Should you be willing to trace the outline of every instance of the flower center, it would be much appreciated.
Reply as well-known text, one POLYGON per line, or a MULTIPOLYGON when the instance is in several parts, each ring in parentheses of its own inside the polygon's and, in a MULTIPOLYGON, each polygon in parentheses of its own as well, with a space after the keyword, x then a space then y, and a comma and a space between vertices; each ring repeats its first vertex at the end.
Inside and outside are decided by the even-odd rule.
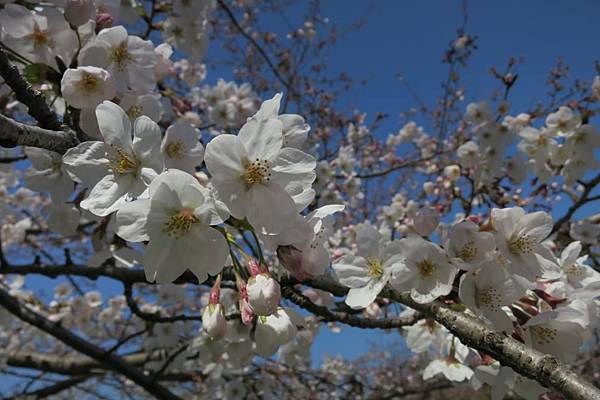
POLYGON ((374 279, 380 280, 383 275, 383 269, 380 260, 374 257, 368 257, 367 259, 368 275, 374 279))
POLYGON ((51 42, 51 40, 47 32, 41 30, 38 25, 36 22, 34 25, 33 32, 28 36, 33 39, 35 49, 44 46, 50 46, 51 42))
POLYGON ((457 254, 458 257, 465 261, 470 261, 474 259, 477 253, 477 249, 474 243, 474 241, 470 241, 470 242, 465 243, 457 254))
POLYGON ((99 79, 95 76, 89 73, 84 73, 83 77, 79 83, 80 88, 85 92, 93 92, 97 90, 100 85, 100 79, 99 79))
POLYGON ((490 309, 495 309, 499 308, 499 304, 501 299, 501 296, 495 288, 490 287, 485 289, 477 291, 476 299, 478 306, 484 306, 490 309))
POLYGON ((165 222, 162 231, 168 235, 173 237, 177 239, 182 237, 189 233, 194 223, 198 222, 200 220, 193 214, 194 210, 190 208, 183 208, 170 217, 168 221, 165 222))
POLYGON ((508 247, 511 252, 515 254, 528 254, 534 252, 534 247, 536 243, 534 239, 530 236, 526 234, 518 235, 514 233, 508 241, 508 247))
POLYGON ((257 158, 254 162, 247 164, 243 173, 242 177, 248 186, 256 184, 265 184, 269 182, 271 177, 271 166, 269 160, 261 160, 257 158))
POLYGON ((183 141, 178 140, 177 141, 173 141, 169 143, 166 147, 165 151, 168 156, 173 159, 181 159, 183 156, 184 150, 184 146, 182 142, 183 141))
POLYGON ((116 157, 110 161, 110 165, 113 170, 119 174, 123 174, 134 173, 138 171, 139 167, 139 161, 132 155, 127 152, 123 149, 117 146, 112 146, 116 153, 116 157))
POLYGON ((539 326, 532 326, 531 331, 532 335, 538 344, 549 344, 553 342, 556 338, 558 333, 557 329, 539 326))
POLYGON ((432 276, 437 268, 435 264, 430 260, 428 259, 424 259, 416 264, 420 274, 422 278, 428 278, 432 276))
POLYGON ((580 277, 585 275, 585 271, 584 267, 579 266, 579 265, 575 263, 564 270, 566 274, 575 278, 580 277))
POLYGON ((123 71, 127 63, 131 58, 129 54, 126 41, 112 49, 111 59, 116 63, 118 70, 123 71))
POLYGON ((134 119, 142 115, 143 113, 142 107, 138 106, 131 106, 127 111, 128 116, 133 119, 134 119))

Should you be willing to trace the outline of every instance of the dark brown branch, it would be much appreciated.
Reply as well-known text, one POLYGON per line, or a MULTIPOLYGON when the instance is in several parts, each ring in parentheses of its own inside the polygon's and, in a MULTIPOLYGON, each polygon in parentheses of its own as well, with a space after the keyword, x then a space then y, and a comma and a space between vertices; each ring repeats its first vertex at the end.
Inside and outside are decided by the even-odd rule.
POLYGON ((230 21, 234 26, 250 43, 258 52, 267 64, 277 79, 283 84, 285 88, 298 97, 300 97, 296 90, 285 79, 280 73, 276 66, 275 66, 266 52, 256 41, 253 37, 246 32, 244 28, 240 25, 232 11, 223 0, 217 0, 218 4, 224 11, 227 15, 230 21))
POLYGON ((590 196, 590 194, 595 187, 600 184, 600 173, 595 178, 584 184, 584 190, 578 200, 573 204, 569 208, 565 214, 559 219, 555 222, 551 234, 552 234, 558 231, 562 226, 564 224, 569 221, 575 212, 584 205, 590 201, 594 201, 590 196))
POLYGON ((136 368, 129 364, 122 358, 110 353, 64 328, 58 323, 53 322, 26 307, 4 290, 0 288, 0 304, 7 310, 20 319, 34 326, 59 340, 79 352, 88 356, 109 369, 122 374, 143 388, 149 393, 157 398, 162 399, 174 400, 180 398, 136 368))
POLYGON ((4 50, 0 47, 0 74, 6 83, 14 92, 17 99, 28 107, 28 112, 32 117, 38 121, 40 126, 46 129, 58 131, 62 130, 63 126, 56 115, 49 107, 44 96, 38 91, 33 88, 20 74, 16 66, 12 65, 9 60, 7 55, 4 50))
POLYGON ((22 395, 14 397, 15 400, 20 398, 35 399, 42 399, 59 393, 63 391, 71 388, 91 378, 91 375, 82 375, 78 376, 74 376, 54 384, 47 386, 41 388, 32 392, 27 392, 22 395))
POLYGON ((168 316, 162 316, 158 313, 151 313, 145 312, 140 309, 132 295, 132 284, 124 284, 124 293, 129 308, 132 313, 142 319, 148 321, 155 323, 170 323, 180 321, 201 321, 202 319, 201 315, 193 316, 186 315, 168 316))
POLYGON ((422 318, 418 313, 404 318, 369 319, 360 317, 342 312, 338 312, 330 310, 326 307, 320 306, 314 303, 308 298, 291 287, 283 286, 281 289, 284 297, 301 307, 320 317, 325 321, 330 322, 340 322, 354 327, 366 329, 389 329, 412 325, 422 318))
POLYGON ((27 156, 23 155, 19 155, 21 156, 14 156, 0 157, 0 163, 2 163, 6 164, 20 161, 28 159, 27 158, 27 156))

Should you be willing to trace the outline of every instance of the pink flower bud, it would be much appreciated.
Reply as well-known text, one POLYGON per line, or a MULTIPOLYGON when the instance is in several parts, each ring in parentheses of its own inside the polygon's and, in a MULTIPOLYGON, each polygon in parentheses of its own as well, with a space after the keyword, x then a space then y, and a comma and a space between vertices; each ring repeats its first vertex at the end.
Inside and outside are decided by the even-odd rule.
POLYGON ((271 315, 276 312, 281 297, 280 284, 267 273, 261 273, 252 277, 248 281, 246 289, 248 296, 248 302, 252 308, 255 314, 263 316, 271 315))
POLYGON ((470 221, 478 225, 481 223, 481 218, 479 216, 473 215, 471 215, 467 217, 466 220, 470 221))
POLYGON ((241 319, 243 324, 248 325, 252 324, 255 314, 248 302, 248 298, 245 281, 240 281, 238 289, 240 297, 239 303, 239 307, 241 312, 241 319))
POLYGON ((413 227, 418 234, 422 236, 427 236, 431 234, 437 227, 439 223, 440 217, 439 213, 435 209, 431 207, 424 207, 415 214, 413 223, 413 227))
POLYGON ((100 13, 96 15, 96 33, 100 32, 103 29, 112 27, 114 22, 114 18, 110 14, 106 13, 100 13))
POLYGON ((65 6, 64 14, 67 21, 72 25, 77 27, 82 25, 92 19, 96 18, 96 10, 95 5, 93 0, 67 0, 65 6))
POLYGON ((223 337, 226 331, 227 325, 226 320, 224 315, 223 306, 219 303, 215 304, 209 303, 204 309, 202 315, 202 330, 209 336, 214 339, 217 339, 223 337))
POLYGON ((211 289, 209 297, 209 304, 218 304, 219 302, 220 297, 220 293, 221 275, 219 274, 212 288, 211 289))
POLYGON ((261 265, 259 261, 255 259, 252 259, 247 262, 247 268, 251 275, 253 277, 259 274, 264 273, 268 273, 266 266, 262 265, 261 265))

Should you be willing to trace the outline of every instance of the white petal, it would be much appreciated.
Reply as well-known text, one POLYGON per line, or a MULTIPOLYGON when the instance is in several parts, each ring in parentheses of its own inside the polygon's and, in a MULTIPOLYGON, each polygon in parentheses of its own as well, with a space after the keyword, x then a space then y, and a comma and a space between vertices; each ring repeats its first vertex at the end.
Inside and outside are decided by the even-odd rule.
POLYGON ((113 146, 117 146, 122 149, 128 152, 132 151, 131 123, 129 118, 123 109, 114 103, 109 101, 105 101, 96 108, 96 115, 100 132, 101 132, 106 143, 113 146))

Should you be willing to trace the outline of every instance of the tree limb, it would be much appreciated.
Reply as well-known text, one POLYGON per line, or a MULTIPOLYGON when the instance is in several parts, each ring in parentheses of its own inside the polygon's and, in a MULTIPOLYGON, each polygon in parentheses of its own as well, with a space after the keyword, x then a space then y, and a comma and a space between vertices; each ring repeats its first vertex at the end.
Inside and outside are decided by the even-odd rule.
POLYGON ((19 146, 29 146, 41 148, 63 154, 70 148, 75 147, 79 142, 75 135, 71 132, 51 130, 21 123, 0 114, 0 146, 8 148, 19 146))
POLYGON ((28 107, 28 113, 39 122, 41 127, 51 130, 59 131, 63 129, 63 125, 59 120, 57 116, 49 107, 44 96, 38 91, 33 88, 20 74, 16 66, 11 64, 5 51, 0 46, 0 74, 6 83, 15 93, 17 99, 28 107))
POLYGON ((85 340, 79 336, 64 328, 58 323, 52 322, 41 315, 29 309, 3 289, 0 288, 0 304, 7 310, 20 319, 34 326, 61 341, 76 350, 90 357, 110 369, 122 374, 136 383, 143 388, 149 393, 160 399, 175 400, 180 398, 174 394, 153 379, 136 368, 130 365, 120 357, 107 352, 103 349, 85 340))
MULTIPOLYGON (((466 345, 489 354, 503 364, 510 367, 519 373, 538 382, 547 387, 551 387, 564 394, 568 399, 579 400, 600 399, 600 391, 574 373, 565 365, 552 356, 542 354, 505 335, 487 328, 480 322, 460 312, 449 309, 439 302, 428 304, 418 304, 413 301, 408 293, 398 293, 391 289, 387 288, 382 291, 381 296, 404 304, 418 311, 428 318, 432 318, 443 325, 453 333, 466 345)), ((143 271, 106 266, 95 268, 80 266, 65 267, 59 266, 49 266, 45 267, 31 265, 27 266, 11 266, 3 269, 2 273, 36 273, 52 277, 68 274, 83 276, 93 279, 103 276, 132 283, 145 282, 143 271)), ((326 276, 300 282, 290 277, 280 277, 280 282, 283 287, 301 284, 328 292, 336 296, 344 296, 349 290, 326 276)), ((196 283, 194 276, 186 273, 174 282, 178 283, 196 283)), ((223 274, 224 279, 228 279, 227 274, 223 274)))

